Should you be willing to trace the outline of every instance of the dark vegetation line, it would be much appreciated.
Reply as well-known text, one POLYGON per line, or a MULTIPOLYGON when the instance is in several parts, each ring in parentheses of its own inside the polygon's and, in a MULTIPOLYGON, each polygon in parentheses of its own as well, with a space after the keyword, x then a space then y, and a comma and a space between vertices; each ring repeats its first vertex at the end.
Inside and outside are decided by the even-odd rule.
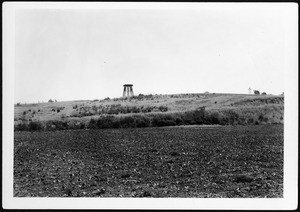
POLYGON ((203 107, 199 109, 191 111, 171 113, 143 114, 137 114, 126 116, 102 115, 97 118, 93 118, 86 122, 77 120, 60 120, 38 121, 31 121, 19 123, 14 126, 14 131, 39 131, 62 130, 85 129, 129 128, 157 127, 168 126, 191 125, 256 125, 268 123, 268 118, 261 114, 257 117, 250 118, 246 119, 233 110, 229 110, 221 114, 217 112, 207 111, 203 107))
MULTIPOLYGON (((79 118, 87 116, 100 115, 116 115, 120 114, 139 113, 162 112, 166 112, 168 111, 168 107, 162 105, 158 107, 159 106, 139 106, 141 107, 133 106, 125 106, 125 107, 120 104, 111 104, 113 105, 101 106, 103 105, 97 106, 93 105, 92 107, 87 106, 83 106, 79 107, 77 105, 73 106, 74 111, 70 114, 70 117, 79 117, 79 118)), ((57 112, 60 112, 59 109, 57 109, 57 112)))

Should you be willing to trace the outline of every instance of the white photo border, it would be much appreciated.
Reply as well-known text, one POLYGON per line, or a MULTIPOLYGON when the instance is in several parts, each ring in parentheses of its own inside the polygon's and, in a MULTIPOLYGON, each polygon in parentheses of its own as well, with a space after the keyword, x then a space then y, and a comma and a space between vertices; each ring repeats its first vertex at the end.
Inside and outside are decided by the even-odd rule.
POLYGON ((296 209, 298 204, 298 103, 298 7, 298 3, 144 3, 126 3, 122 2, 106 3, 78 3, 69 3, 65 2, 61 3, 47 2, 48 3, 34 2, 3 2, 3 38, 2 42, 3 46, 2 52, 3 58, 3 112, 2 110, 3 118, 2 124, 3 128, 2 157, 2 195, 3 199, 2 206, 6 209, 222 209, 226 210, 230 209, 263 210, 287 210, 296 209), (13 141, 14 133, 13 128, 14 106, 14 81, 15 17, 16 10, 37 9, 77 9, 84 10, 129 9, 178 10, 199 10, 203 9, 220 10, 226 7, 240 9, 247 7, 263 9, 273 7, 281 12, 285 16, 289 23, 286 27, 286 32, 285 61, 286 66, 284 72, 285 117, 284 132, 284 198, 253 198, 249 199, 245 198, 207 198, 203 199, 197 198, 27 198, 23 197, 21 198, 13 197, 13 141))

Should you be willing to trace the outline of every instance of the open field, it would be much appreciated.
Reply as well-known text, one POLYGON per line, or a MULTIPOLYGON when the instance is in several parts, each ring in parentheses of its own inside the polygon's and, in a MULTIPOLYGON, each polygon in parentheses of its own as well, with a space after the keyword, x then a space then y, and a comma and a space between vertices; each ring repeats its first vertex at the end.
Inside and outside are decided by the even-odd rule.
MULTIPOLYGON (((179 94, 177 95, 142 95, 136 96, 130 99, 108 99, 104 100, 57 102, 33 104, 27 104, 15 105, 15 117, 14 115, 15 130, 34 130, 71 129, 82 129, 91 128, 90 123, 91 119, 98 119, 107 116, 112 116, 116 120, 125 117, 138 115, 143 119, 149 119, 148 123, 142 125, 155 127, 156 125, 153 120, 153 115, 159 116, 169 114, 173 118, 168 118, 175 122, 178 116, 182 120, 174 125, 202 124, 202 122, 192 121, 184 121, 186 112, 198 110, 200 108, 204 108, 208 116, 213 113, 213 118, 219 121, 213 121, 209 120, 203 121, 204 124, 223 124, 221 125, 232 124, 248 125, 257 124, 284 124, 284 95, 257 95, 235 94, 179 94), (30 126, 30 122, 36 122, 39 126, 30 126)), ((192 118, 197 120, 197 117, 192 118)))
POLYGON ((283 197, 283 125, 267 125, 257 126, 202 126, 184 127, 180 126, 156 128, 77 130, 29 132, 15 132, 14 141, 14 197, 30 196, 41 197, 146 197, 225 197, 283 197))

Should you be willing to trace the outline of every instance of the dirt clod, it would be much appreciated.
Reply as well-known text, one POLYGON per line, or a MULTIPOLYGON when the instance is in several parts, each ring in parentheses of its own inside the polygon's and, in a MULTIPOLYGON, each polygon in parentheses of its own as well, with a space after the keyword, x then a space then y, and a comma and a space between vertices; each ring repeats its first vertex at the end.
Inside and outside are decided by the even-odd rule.
POLYGON ((248 182, 248 183, 253 181, 255 179, 253 177, 246 175, 239 175, 235 177, 234 182, 240 183, 244 183, 248 182))
POLYGON ((92 192, 92 194, 96 195, 100 195, 105 193, 105 189, 101 188, 102 189, 98 189, 92 192))
POLYGON ((150 197, 151 195, 152 194, 148 191, 144 191, 141 196, 142 197, 150 197))

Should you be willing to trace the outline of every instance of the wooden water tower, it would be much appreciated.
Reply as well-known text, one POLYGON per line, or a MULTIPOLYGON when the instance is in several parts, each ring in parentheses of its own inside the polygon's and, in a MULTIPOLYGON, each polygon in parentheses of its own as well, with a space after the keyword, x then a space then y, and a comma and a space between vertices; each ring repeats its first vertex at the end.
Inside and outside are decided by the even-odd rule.
POLYGON ((131 84, 124 84, 123 87, 124 87, 123 92, 123 98, 127 98, 128 96, 128 98, 134 96, 133 90, 132 86, 134 85, 131 84))

